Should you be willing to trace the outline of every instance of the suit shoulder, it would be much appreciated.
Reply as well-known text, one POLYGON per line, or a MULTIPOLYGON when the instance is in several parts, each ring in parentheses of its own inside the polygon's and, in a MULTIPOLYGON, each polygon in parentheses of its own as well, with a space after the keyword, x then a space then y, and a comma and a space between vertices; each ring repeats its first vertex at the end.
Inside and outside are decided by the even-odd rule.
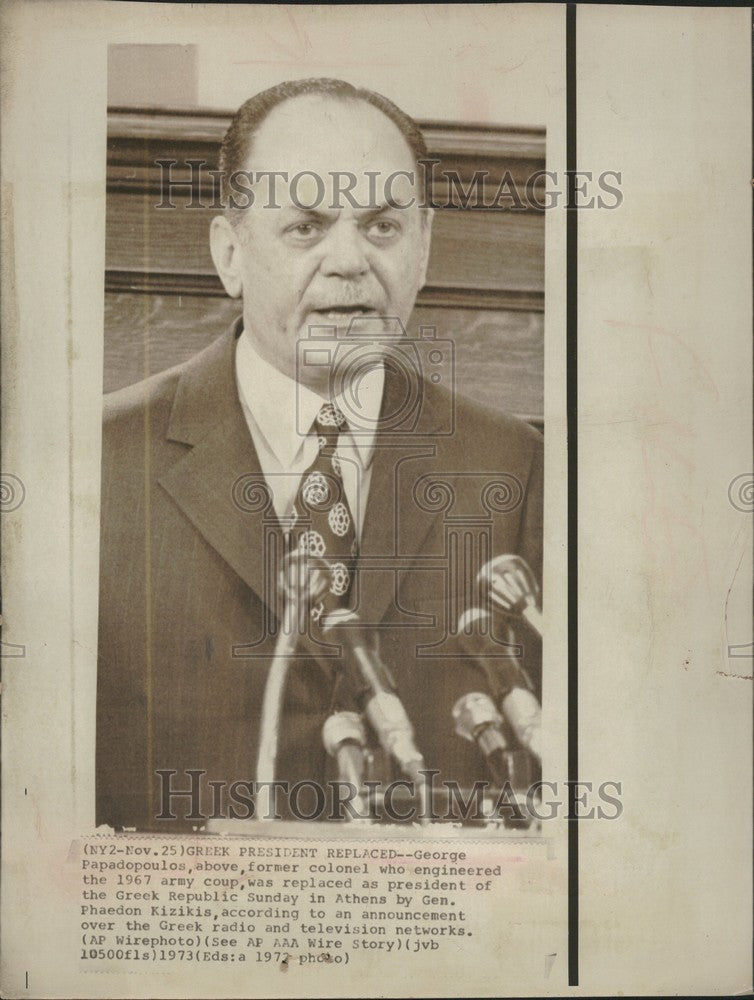
POLYGON ((143 424, 147 411, 151 421, 168 418, 177 387, 184 365, 179 365, 141 381, 105 395, 103 405, 103 423, 105 432, 116 432, 137 422, 143 424))
POLYGON ((436 389, 435 406, 453 407, 454 417, 454 437, 467 452, 491 456, 516 454, 525 461, 534 461, 542 454, 544 440, 541 433, 527 422, 518 417, 500 410, 493 409, 458 393, 454 394, 445 389, 436 389))
POLYGON ((474 425, 496 431, 509 439, 513 439, 534 449, 541 448, 543 441, 541 433, 524 420, 504 411, 493 409, 459 395, 457 399, 457 406, 456 410, 458 423, 470 426, 474 425))

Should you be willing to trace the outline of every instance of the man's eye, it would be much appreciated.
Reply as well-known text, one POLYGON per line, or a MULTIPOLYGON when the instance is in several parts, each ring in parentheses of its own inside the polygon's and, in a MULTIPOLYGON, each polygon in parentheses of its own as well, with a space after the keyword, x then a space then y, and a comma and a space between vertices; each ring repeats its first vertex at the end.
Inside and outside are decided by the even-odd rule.
POLYGON ((399 232, 399 227, 397 223, 391 220, 379 219, 371 223, 368 227, 368 231, 371 236, 375 236, 381 238, 391 237, 395 235, 399 232))
POLYGON ((302 222, 290 227, 286 232, 298 241, 309 241, 315 238, 319 235, 319 228, 315 223, 307 222, 302 222))

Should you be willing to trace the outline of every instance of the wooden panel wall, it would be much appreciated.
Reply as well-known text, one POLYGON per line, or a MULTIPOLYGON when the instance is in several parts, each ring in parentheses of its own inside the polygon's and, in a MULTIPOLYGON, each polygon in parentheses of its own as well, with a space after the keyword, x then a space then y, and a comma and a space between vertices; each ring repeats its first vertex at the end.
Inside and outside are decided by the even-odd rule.
MULTIPOLYGON (((436 210, 428 283, 420 294, 410 326, 435 326, 437 337, 454 341, 457 391, 541 424, 543 403, 544 214, 530 203, 542 197, 542 183, 527 187, 527 179, 545 167, 544 133, 537 129, 483 128, 420 122, 436 165, 433 195, 436 203, 453 205, 436 210), (467 208, 460 206, 458 189, 443 180, 449 170, 456 172, 465 190, 475 191, 467 208), (501 208, 480 207, 492 203, 505 177, 501 208), (473 181, 477 170, 485 173, 487 180, 477 189, 473 181)), ((230 115, 188 112, 164 112, 112 109, 109 115, 104 388, 108 392, 186 359, 213 339, 240 312, 239 303, 226 298, 213 268, 208 247, 208 223, 218 209, 212 207, 213 193, 206 182, 217 163, 218 147, 230 115), (162 181, 168 170, 158 161, 176 160, 170 171, 171 180, 193 180, 193 186, 170 195, 175 209, 157 207, 163 199, 162 181), (190 172, 189 160, 204 160, 206 170, 190 172), (191 200, 207 207, 186 207, 191 200)))

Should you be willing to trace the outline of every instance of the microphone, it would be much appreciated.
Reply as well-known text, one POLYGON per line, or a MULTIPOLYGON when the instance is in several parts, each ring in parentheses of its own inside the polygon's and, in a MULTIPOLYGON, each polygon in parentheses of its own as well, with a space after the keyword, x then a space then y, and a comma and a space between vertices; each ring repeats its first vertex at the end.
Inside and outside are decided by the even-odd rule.
POLYGON ((327 564, 324 560, 299 549, 295 549, 284 556, 278 580, 278 588, 285 601, 283 617, 283 632, 289 635, 294 633, 305 634, 307 630, 307 621, 310 609, 326 595, 330 586, 330 581, 327 564))
POLYGON ((322 737, 325 748, 329 755, 334 758, 337 764, 340 778, 359 789, 363 783, 364 761, 364 751, 366 744, 366 735, 362 719, 356 712, 342 711, 331 714, 326 720, 322 729, 322 737))
POLYGON ((365 713, 377 736, 381 746, 392 757, 407 776, 423 783, 424 776, 419 773, 425 767, 424 757, 414 743, 414 730, 403 705, 396 692, 396 685, 388 668, 381 658, 374 630, 367 630, 360 622, 357 615, 349 609, 339 609, 324 617, 322 624, 323 636, 337 628, 339 641, 348 649, 351 661, 360 679, 365 713))
MULTIPOLYGON (((516 655, 506 656, 504 664, 500 662, 498 648, 492 644, 487 627, 492 617, 488 611, 474 607, 466 610, 459 619, 458 634, 469 633, 473 629, 474 638, 484 642, 484 648, 476 647, 472 653, 484 673, 495 700, 520 745, 532 753, 537 759, 541 760, 541 705, 531 689, 531 683, 516 655), (495 658, 485 655, 489 650, 495 650, 495 658)), ((515 649, 513 630, 509 626, 506 630, 507 645, 515 649)), ((495 704, 486 696, 479 695, 490 700, 493 709, 495 704)))
POLYGON ((495 784, 502 789, 507 782, 513 794, 513 801, 505 804, 514 811, 505 820, 506 825, 529 827, 531 819, 524 808, 525 802, 520 791, 530 785, 530 769, 524 752, 509 750, 503 731, 503 721, 489 696, 480 692, 471 692, 458 699, 452 709, 456 734, 471 742, 475 742, 485 758, 495 784))
POLYGON ((501 702, 501 708, 519 743, 541 762, 541 707, 535 695, 527 689, 522 687, 513 687, 501 702))
POLYGON ((283 561, 278 583, 285 601, 282 626, 279 632, 264 691, 260 722, 260 731, 257 761, 257 780, 259 784, 258 815, 263 819, 272 819, 271 790, 275 777, 285 684, 291 657, 295 651, 298 637, 305 632, 309 607, 327 592, 329 583, 319 561, 298 550, 287 554, 283 561))
POLYGON ((507 745, 502 728, 502 718, 488 695, 478 692, 473 692, 462 696, 455 703, 452 709, 452 715, 455 726, 455 732, 465 740, 476 743, 484 756, 496 785, 502 786, 508 776, 508 770, 504 756, 507 745))
POLYGON ((337 762, 339 779, 351 785, 356 793, 354 797, 356 811, 359 818, 366 818, 367 812, 360 791, 363 786, 365 763, 366 734, 362 719, 357 713, 350 711, 341 711, 332 713, 326 720, 322 729, 322 737, 326 751, 337 762))
POLYGON ((532 571, 524 559, 516 555, 503 555, 494 558, 482 567, 477 576, 477 582, 495 606, 525 619, 538 635, 542 636, 542 614, 539 607, 540 595, 539 587, 532 571))

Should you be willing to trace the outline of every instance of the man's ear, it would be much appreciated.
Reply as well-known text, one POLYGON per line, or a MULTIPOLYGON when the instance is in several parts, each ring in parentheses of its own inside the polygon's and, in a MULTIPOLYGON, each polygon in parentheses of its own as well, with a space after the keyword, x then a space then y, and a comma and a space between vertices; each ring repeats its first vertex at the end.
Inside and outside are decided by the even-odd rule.
POLYGON ((240 237, 236 230, 226 216, 218 215, 213 218, 210 227, 210 249, 214 265, 227 294, 233 299, 242 296, 243 286, 242 274, 240 268, 241 258, 240 237))
POLYGON ((421 209, 422 214, 422 218, 420 222, 422 238, 422 265, 420 275, 420 290, 426 283, 431 243, 431 237, 434 209, 426 207, 421 209))

